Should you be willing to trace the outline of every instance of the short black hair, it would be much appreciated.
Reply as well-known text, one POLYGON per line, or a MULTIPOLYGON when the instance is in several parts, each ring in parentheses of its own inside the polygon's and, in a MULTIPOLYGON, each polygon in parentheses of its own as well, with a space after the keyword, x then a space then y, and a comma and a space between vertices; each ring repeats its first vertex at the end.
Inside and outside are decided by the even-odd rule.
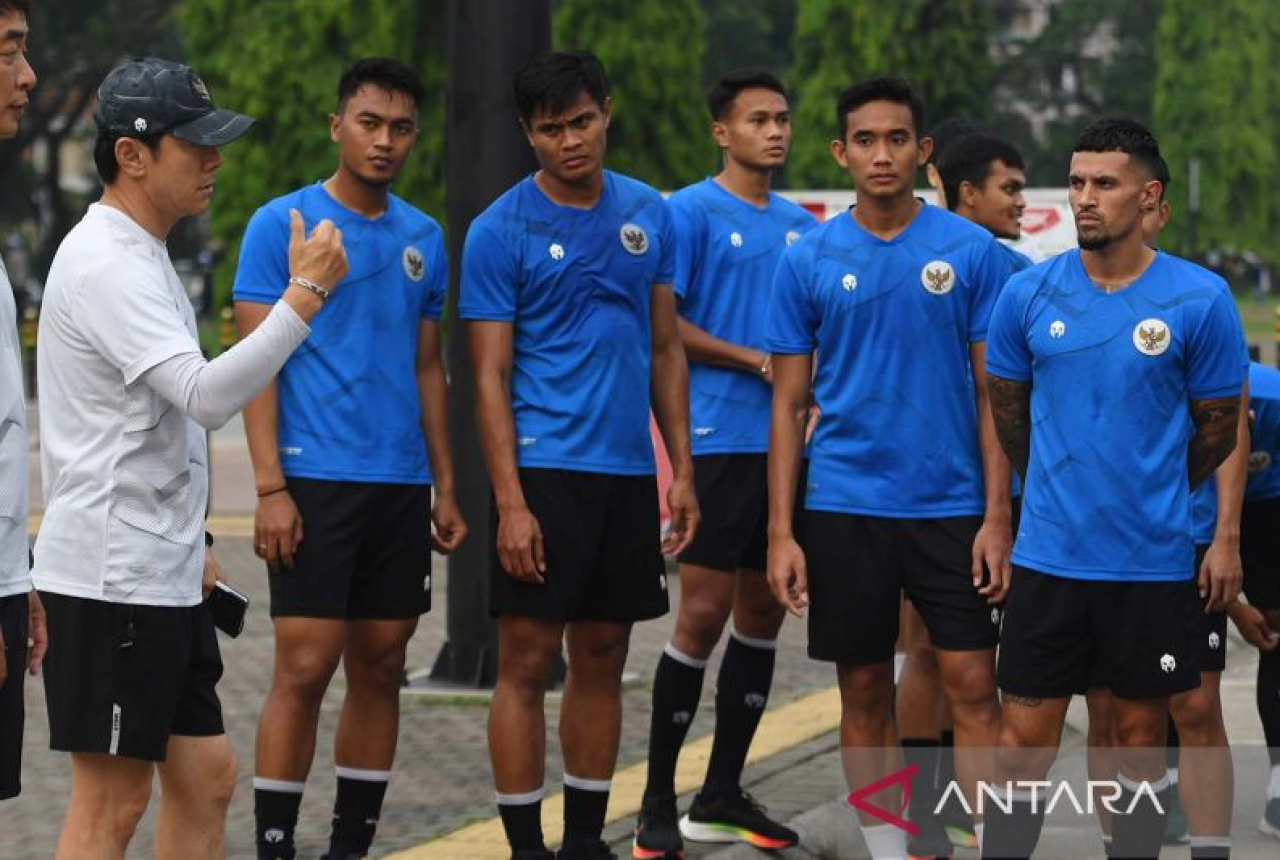
POLYGON ((991 174, 994 162, 999 161, 1011 168, 1024 169, 1024 161, 1015 146, 1006 139, 990 133, 976 132, 954 139, 947 147, 943 155, 935 164, 941 180, 948 209, 954 211, 959 203, 959 186, 966 181, 980 188, 991 174))
POLYGON ((1161 183, 1161 190, 1160 199, 1163 200, 1169 189, 1171 181, 1171 173, 1167 163, 1162 155, 1157 155, 1153 170, 1153 178, 1161 183))
POLYGON ((961 137, 985 130, 973 121, 965 118, 957 117, 951 117, 936 123, 928 132, 928 136, 933 140, 933 146, 928 163, 936 165, 943 151, 953 142, 961 137))
POLYGON ((28 16, 30 12, 30 8, 28 0, 0 0, 0 14, 13 11, 28 16))
POLYGON ((844 140, 847 134, 848 114, 865 104, 876 101, 887 101, 909 106, 913 121, 913 129, 917 137, 921 136, 925 123, 925 112, 922 100, 915 94, 906 80, 900 77, 882 77, 863 81, 852 86, 840 93, 836 105, 837 123, 840 139, 844 140))
POLYGON ((113 184, 118 178, 120 167, 114 151, 115 143, 124 136, 145 143, 152 153, 157 153, 164 133, 143 137, 118 134, 99 128, 94 147, 93 156, 98 175, 104 186, 113 184))
POLYGON ((1095 122, 1086 128, 1077 139, 1072 152, 1124 152, 1153 179, 1160 180, 1161 175, 1168 176, 1168 167, 1160 153, 1158 142, 1149 130, 1136 121, 1125 119, 1108 119, 1095 122))
POLYGON ((527 126, 535 113, 541 110, 551 114, 561 114, 584 90, 602 109, 609 94, 609 84, 603 65, 597 57, 589 51, 576 50, 563 52, 544 52, 537 55, 516 72, 513 78, 514 99, 521 119, 527 126))
POLYGON ((426 89, 417 73, 407 65, 393 58, 371 57, 357 60, 342 73, 337 86, 337 109, 340 114, 349 99, 365 84, 370 84, 391 92, 403 92, 411 98, 416 109, 420 107, 426 96, 426 89))
POLYGON ((756 88, 770 90, 779 94, 785 99, 790 97, 781 81, 773 73, 760 69, 742 69, 727 73, 718 79, 708 91, 707 102, 713 120, 721 120, 726 116, 739 93, 746 89, 756 88))

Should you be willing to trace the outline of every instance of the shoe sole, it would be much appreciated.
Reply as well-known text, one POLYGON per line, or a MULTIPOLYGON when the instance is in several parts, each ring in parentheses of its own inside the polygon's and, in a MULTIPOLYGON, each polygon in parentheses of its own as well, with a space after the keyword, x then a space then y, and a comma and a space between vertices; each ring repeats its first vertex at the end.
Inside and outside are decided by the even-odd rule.
POLYGON ((767 837, 740 826, 710 822, 694 822, 686 815, 679 820, 679 829, 682 836, 691 841, 713 843, 728 843, 745 842, 755 847, 767 850, 777 850, 793 847, 798 844, 798 840, 778 839, 767 837))
POLYGON ((1280 840, 1280 827, 1273 825, 1264 817, 1260 822, 1258 828, 1260 833, 1280 840))
POLYGON ((946 825, 945 829, 948 840, 953 847, 960 848, 967 848, 976 849, 978 845, 976 834, 971 830, 952 825, 946 825))
POLYGON ((682 850, 653 849, 648 849, 633 843, 631 855, 638 860, 684 860, 684 854, 682 850))

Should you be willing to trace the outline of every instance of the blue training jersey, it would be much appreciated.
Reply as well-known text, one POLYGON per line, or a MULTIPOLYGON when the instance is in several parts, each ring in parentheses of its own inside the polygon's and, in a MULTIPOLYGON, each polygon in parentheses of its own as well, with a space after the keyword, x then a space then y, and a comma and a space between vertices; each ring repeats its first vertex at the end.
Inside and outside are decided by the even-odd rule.
MULTIPOLYGON (((680 313, 687 321, 720 339, 766 352, 765 323, 774 273, 783 249, 817 224, 812 214, 774 193, 763 208, 738 198, 710 177, 669 197, 676 242, 676 266, 673 287, 681 302, 680 313)), ((690 416, 693 454, 745 453, 764 452, 768 450, 772 388, 756 373, 690 361, 690 416)))
POLYGON ((1245 500, 1258 501, 1280 497, 1280 371, 1257 363, 1251 363, 1250 368, 1250 408, 1253 413, 1251 428, 1251 448, 1248 478, 1245 491, 1245 500))
POLYGON ((1009 273, 1008 261, 989 231, 943 209, 922 204, 916 217, 893 240, 881 240, 861 227, 850 212, 824 222, 784 252, 776 274, 768 324, 768 349, 781 355, 817 352, 814 397, 822 413, 811 442, 806 504, 808 509, 897 518, 933 518, 983 514, 985 506, 970 345, 985 340, 991 307, 1009 273))
POLYGON ((1009 259, 1010 270, 1011 274, 1017 273, 1031 267, 1034 263, 1029 257, 1002 241, 997 243, 1001 249, 1009 259))
POLYGON ((589 209, 559 206, 549 199, 531 176, 514 185, 473 222, 465 242, 459 310, 463 320, 513 322, 513 359, 511 391, 519 465, 627 475, 651 474, 656 470, 649 430, 650 343, 650 300, 654 285, 672 283, 675 252, 669 208, 658 193, 643 183, 606 170, 601 198, 589 209))
POLYGON ((416 373, 421 322, 439 320, 447 287, 448 273, 442 231, 433 219, 392 194, 385 213, 373 219, 343 207, 319 182, 269 202, 254 214, 244 234, 233 291, 235 301, 275 303, 288 284, 289 209, 301 211, 308 234, 321 219, 330 219, 341 231, 350 269, 323 310, 311 321, 311 334, 286 362, 278 377, 279 416, 277 433, 282 470, 286 476, 341 481, 423 484, 431 482, 416 373))
POLYGON ((1052 575, 1095 580, 1179 580, 1193 576, 1194 563, 1187 468, 1187 444, 1193 432, 1189 401, 1239 396, 1244 376, 1241 360, 1243 334, 1230 291, 1222 279, 1187 261, 1160 252, 1140 277, 1125 289, 1108 295, 1088 279, 1078 250, 1072 250, 1014 276, 1001 294, 992 317, 987 356, 990 375, 1031 383, 1031 449, 1020 526, 1012 556, 1015 563, 1052 575))

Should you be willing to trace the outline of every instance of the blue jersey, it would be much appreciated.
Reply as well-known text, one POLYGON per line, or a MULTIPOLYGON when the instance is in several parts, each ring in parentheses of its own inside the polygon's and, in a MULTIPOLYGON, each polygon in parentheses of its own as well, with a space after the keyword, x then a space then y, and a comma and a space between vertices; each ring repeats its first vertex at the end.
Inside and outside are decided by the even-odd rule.
POLYGON ((651 292, 655 284, 670 284, 674 275, 675 252, 669 208, 657 192, 636 180, 605 170, 602 196, 590 210, 556 205, 539 188, 531 175, 512 187, 473 222, 465 243, 459 309, 463 320, 513 322, 513 358, 511 393, 519 465, 627 475, 652 474, 655 469, 649 422, 651 292))
POLYGON ((1252 501, 1280 498, 1280 371, 1257 363, 1251 363, 1249 376, 1250 392, 1250 409, 1253 414, 1251 429, 1251 449, 1245 499, 1252 501))
POLYGON ((350 269, 323 311, 311 321, 312 333, 285 364, 278 378, 279 412, 277 434, 282 470, 286 476, 342 481, 422 484, 431 482, 416 373, 421 322, 439 320, 449 275, 441 230, 433 219, 391 194, 385 213, 372 219, 343 207, 318 182, 272 201, 255 212, 244 234, 233 291, 235 301, 275 303, 288 284, 289 209, 299 209, 309 232, 321 219, 330 219, 341 231, 350 269))
POLYGON ((1008 261, 989 231, 940 208, 924 205, 908 226, 890 241, 879 239, 860 226, 850 212, 823 223, 785 251, 776 273, 768 326, 768 348, 779 355, 818 352, 813 394, 822 414, 811 442, 806 501, 808 509, 899 518, 933 518, 982 514, 985 508, 970 345, 985 340, 991 307, 1008 274, 1008 261))
POLYGON ((988 372, 994 376, 1031 383, 1031 446, 1020 526, 1012 557, 1016 563, 1051 575, 1096 580, 1179 580, 1192 576, 1194 564, 1187 468, 1187 444, 1193 432, 1189 401, 1239 396, 1243 379, 1243 334, 1231 294, 1222 279, 1191 263, 1159 252, 1143 274, 1127 288, 1108 295, 1087 277, 1078 250, 1072 250, 1012 277, 997 303, 988 342, 988 372))
MULTIPOLYGON (((765 351, 765 320, 774 273, 783 249, 817 224, 811 213, 772 193, 766 206, 760 208, 733 195, 711 178, 674 193, 669 199, 675 231, 677 254, 673 287, 681 302, 680 314, 692 324, 725 341, 765 351)), ((693 454, 765 452, 768 448, 772 392, 770 385, 755 373, 690 361, 689 381, 693 454)))
POLYGON ((1009 260, 1010 270, 1011 274, 1020 272, 1034 265, 1033 261, 1027 256, 1004 242, 998 242, 999 246, 1009 260))

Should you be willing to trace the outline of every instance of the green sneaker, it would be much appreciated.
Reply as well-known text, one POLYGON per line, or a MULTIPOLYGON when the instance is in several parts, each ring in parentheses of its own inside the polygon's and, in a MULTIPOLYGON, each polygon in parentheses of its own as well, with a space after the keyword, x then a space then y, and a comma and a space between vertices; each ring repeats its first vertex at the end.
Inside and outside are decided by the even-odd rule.
POLYGON ((1261 833, 1280 839, 1280 798, 1273 798, 1268 800, 1264 809, 1264 814, 1258 826, 1261 833))
POLYGON ((1188 844, 1190 840, 1188 825, 1175 784, 1170 794, 1169 808, 1167 812, 1165 832, 1163 839, 1163 845, 1179 845, 1188 844))

